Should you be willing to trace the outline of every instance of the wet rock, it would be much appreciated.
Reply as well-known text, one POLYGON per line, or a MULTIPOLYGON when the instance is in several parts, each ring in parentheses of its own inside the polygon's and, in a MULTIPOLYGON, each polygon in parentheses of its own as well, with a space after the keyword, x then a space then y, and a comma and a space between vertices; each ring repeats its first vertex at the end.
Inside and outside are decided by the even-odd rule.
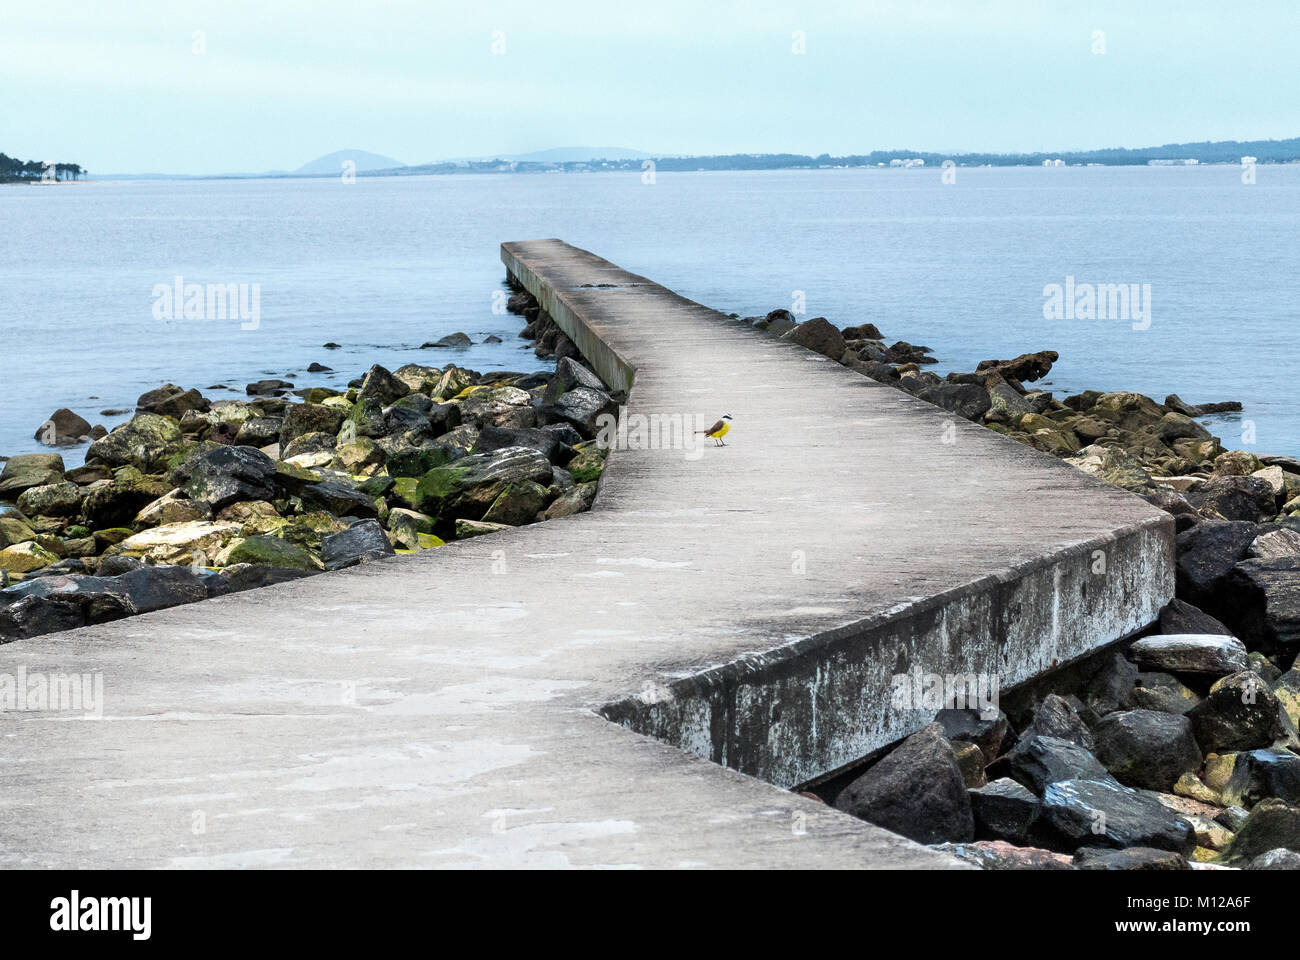
POLYGON ((394 550, 381 525, 375 520, 364 520, 343 531, 323 538, 321 545, 321 557, 327 570, 335 570, 361 563, 383 559, 394 555, 394 550))
POLYGON ((1141 709, 1110 713, 1094 727, 1097 758, 1115 778, 1127 786, 1164 791, 1170 790, 1182 774, 1199 768, 1202 758, 1190 722, 1183 716, 1141 709))
POLYGON ((1132 692, 1132 705, 1136 708, 1180 715, 1186 714, 1200 699, 1196 693, 1171 674, 1155 672, 1138 673, 1138 680, 1132 692))
POLYGON ((58 602, 35 596, 27 596, 0 608, 0 643, 72 629, 82 626, 85 622, 80 608, 76 605, 58 602))
POLYGON ((337 516, 352 516, 370 518, 377 517, 377 507, 374 499, 362 492, 339 483, 329 481, 304 487, 300 495, 305 505, 312 508, 325 510, 337 516))
POLYGON ((557 362, 555 371, 547 383, 541 402, 544 406, 553 405, 565 393, 578 387, 584 387, 607 393, 606 386, 597 374, 573 358, 564 358, 557 362))
POLYGON ((183 436, 180 428, 174 420, 157 414, 141 413, 126 423, 118 426, 106 436, 93 442, 87 452, 87 459, 112 467, 131 465, 146 473, 164 470, 167 460, 182 442, 183 436))
POLYGON ((978 788, 969 790, 969 798, 978 835, 1018 843, 1025 842, 1039 813, 1040 801, 1036 796, 1021 784, 1009 778, 1000 778, 978 788))
POLYGON ((18 509, 28 516, 63 517, 75 517, 80 515, 83 495, 76 484, 65 481, 26 489, 17 499, 18 509))
POLYGON ((617 405, 605 392, 588 387, 574 387, 558 397, 554 405, 538 407, 538 412, 543 415, 547 423, 569 423, 581 432, 584 437, 594 437, 604 423, 617 417, 617 405))
POLYGON ((7 499, 15 497, 27 489, 61 482, 64 477, 64 462, 61 456, 56 454, 21 454, 9 458, 0 472, 0 498, 7 499))
POLYGON ((1300 853, 1300 808, 1278 799, 1269 798, 1257 803, 1223 855, 1223 862, 1230 865, 1239 865, 1280 848, 1300 853))
POLYGON ((1278 700, 1259 676, 1250 671, 1242 671, 1217 680, 1205 698, 1188 712, 1197 741, 1206 753, 1249 750, 1266 746, 1281 734, 1278 700))
POLYGON ((79 415, 66 408, 60 408, 38 427, 33 438, 46 446, 73 445, 84 441, 91 432, 91 424, 79 415))
POLYGON ((941 851, 986 870, 1065 870, 1074 869, 1070 856, 1039 848, 1019 846, 999 840, 987 841, 982 840, 968 843, 947 843, 934 845, 933 849, 941 851))
POLYGON ((1042 818, 1071 846, 1144 847, 1187 853, 1195 846, 1195 835, 1190 825, 1148 793, 1123 786, 1112 780, 1101 781, 1075 779, 1050 783, 1044 792, 1042 818))
POLYGON ((946 840, 967 841, 974 837, 974 825, 969 797, 951 745, 938 724, 929 724, 906 740, 842 790, 834 803, 838 809, 923 843, 934 843, 946 840))
POLYGON ((1003 742, 1008 730, 1007 716, 999 710, 995 716, 985 717, 977 710, 961 709, 945 709, 938 712, 935 719, 951 742, 971 742, 980 747, 987 763, 991 763, 1001 754, 1003 742))
POLYGON ((179 421, 189 411, 206 412, 212 405, 195 389, 186 390, 174 384, 166 384, 161 387, 143 394, 137 399, 136 406, 137 413, 151 413, 172 418, 179 421))
POLYGON ((183 566, 145 566, 123 574, 121 578, 121 586, 129 597, 136 612, 143 613, 207 599, 207 588, 203 577, 193 569, 183 566))
POLYGON ((422 349, 429 348, 461 348, 472 345, 473 341, 469 336, 462 332, 457 332, 440 338, 436 341, 422 343, 422 349))
POLYGON ((1164 405, 1188 417, 1201 417, 1216 413, 1227 412, 1234 412, 1242 410, 1242 404, 1236 401, 1216 402, 1198 405, 1186 403, 1176 394, 1171 394, 1166 397, 1164 405))
POLYGON ((1246 670, 1246 646, 1234 637, 1215 634, 1200 635, 1158 635, 1142 638, 1131 645, 1129 653, 1139 665, 1164 671, 1221 676, 1246 670))
POLYGON ((292 382, 278 379, 267 379, 252 383, 246 384, 246 394, 253 396, 278 396, 295 387, 292 382))
POLYGON ((1242 638, 1252 646, 1271 651, 1282 649, 1293 651, 1300 643, 1300 557, 1277 557, 1279 558, 1246 560, 1237 564, 1226 579, 1224 590, 1225 615, 1242 638))
POLYGON ((1206 518, 1257 523, 1276 515, 1277 510, 1276 499, 1272 487, 1265 481, 1253 476, 1216 476, 1198 490, 1188 494, 1188 499, 1206 518))
POLYGON ((781 339, 798 344, 832 359, 837 360, 842 357, 846 349, 844 337, 836 327, 823 317, 810 319, 781 334, 781 339))
POLYGON ((993 405, 989 393, 982 386, 975 384, 951 383, 941 383, 926 387, 915 394, 919 398, 974 422, 980 421, 993 405))
POLYGON ((1255 524, 1241 521, 1206 521, 1176 537, 1177 562, 1176 575, 1178 596, 1205 609, 1215 610, 1224 602, 1227 578, 1237 564, 1244 559, 1256 535, 1255 524))
POLYGON ((1214 634, 1230 636, 1232 632, 1218 620, 1185 601, 1175 598, 1161 610, 1159 621, 1159 632, 1166 635, 1189 634, 1214 634))
POLYGON ((1063 780, 1111 780, 1111 775, 1090 751, 1076 743, 1052 736, 1036 735, 1020 741, 1010 755, 1010 769, 1013 777, 1039 795, 1043 794, 1048 785, 1063 780))
POLYGON ((755 328, 765 330, 775 336, 780 336, 797 326, 797 322, 791 312, 785 309, 777 309, 769 312, 765 317, 756 319, 752 324, 755 328))
POLYGON ((202 503, 215 512, 237 501, 268 500, 273 498, 277 464, 269 456, 252 447, 232 447, 212 449, 184 463, 172 471, 172 479, 191 500, 202 503))
POLYGON ((481 520, 485 512, 507 487, 529 481, 542 485, 549 484, 553 470, 548 459, 536 450, 520 447, 508 447, 488 453, 471 455, 446 466, 432 469, 422 477, 417 488, 418 509, 430 515, 481 520))
POLYGON ((1121 850, 1090 847, 1084 847, 1075 855, 1075 865, 1082 870, 1137 870, 1146 871, 1155 870, 1174 871, 1191 869, 1186 859, 1177 852, 1146 847, 1133 847, 1121 850))
MULTIPOLYGON (((572 446, 564 441, 558 433, 552 430, 533 428, 514 429, 492 426, 487 426, 481 430, 475 442, 472 453, 488 453, 508 447, 524 447, 537 450, 555 465, 566 463, 572 458, 574 452, 572 446)), ((581 436, 575 433, 576 442, 581 442, 581 436)))

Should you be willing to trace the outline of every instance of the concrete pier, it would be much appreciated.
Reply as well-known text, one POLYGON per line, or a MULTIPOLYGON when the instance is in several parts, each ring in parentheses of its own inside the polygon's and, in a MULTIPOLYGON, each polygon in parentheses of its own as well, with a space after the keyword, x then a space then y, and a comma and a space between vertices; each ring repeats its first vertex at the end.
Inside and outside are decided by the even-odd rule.
POLYGON ((890 706, 893 676, 909 672, 996 675, 1004 689, 1148 624, 1173 593, 1172 521, 1144 501, 808 351, 751 329, 559 240, 504 244, 501 257, 615 388, 629 389, 626 416, 707 425, 726 412, 735 418, 728 446, 696 453, 655 444, 613 452, 591 513, 448 545, 426 553, 0 647, 0 673, 102 673, 105 705, 101 720, 29 712, 0 716, 0 866, 120 867, 442 867, 487 866, 950 867, 955 861, 783 789, 826 775, 919 727, 929 715, 890 706))

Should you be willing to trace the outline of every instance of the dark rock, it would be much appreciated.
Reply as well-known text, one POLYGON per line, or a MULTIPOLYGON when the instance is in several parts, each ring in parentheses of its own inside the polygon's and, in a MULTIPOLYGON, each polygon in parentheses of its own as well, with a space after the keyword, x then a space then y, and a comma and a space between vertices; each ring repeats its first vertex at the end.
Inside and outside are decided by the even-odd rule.
POLYGON ((580 386, 571 389, 562 394, 552 406, 542 405, 537 409, 546 419, 546 423, 565 422, 571 424, 587 438, 594 438, 606 417, 613 418, 617 416, 617 404, 604 392, 593 388, 580 386))
POLYGON ((146 473, 162 470, 183 439, 181 429, 174 420, 157 414, 141 413, 126 423, 118 426, 104 437, 93 442, 87 452, 87 462, 93 461, 112 467, 131 465, 146 473))
POLYGON ((1018 843, 1024 842, 1038 816, 1040 805, 1039 798, 1023 786, 1010 778, 1000 778, 969 792, 972 811, 978 835, 1018 843))
POLYGON ((217 577, 209 579, 207 583, 209 595, 213 597, 281 583, 311 575, 309 571, 244 563, 231 565, 222 569, 217 577))
POLYGON ((0 608, 0 643, 72 629, 85 625, 82 610, 78 605, 59 602, 37 596, 27 596, 0 608))
POLYGON ((1148 710, 1138 709, 1111 713, 1104 717, 1094 728, 1097 759, 1123 784, 1134 787, 1169 792, 1183 773, 1197 769, 1203 759, 1187 717, 1148 710))
POLYGON ((934 843, 946 840, 970 841, 975 833, 970 800, 950 744, 939 725, 932 723, 918 731, 843 789, 836 799, 836 808, 922 843, 934 843))
POLYGON ((1116 649, 1095 658, 1095 669, 1088 672, 1082 692, 1086 708, 1098 717, 1133 705, 1132 700, 1138 674, 1138 668, 1116 649))
POLYGON ((241 423, 233 439, 233 445, 254 447, 258 448, 279 442, 282 420, 278 418, 268 417, 251 417, 241 423))
POLYGON ((977 365, 977 372, 995 373, 1005 378, 1010 378, 1015 380, 1032 382, 1040 379, 1048 373, 1059 358, 1058 352, 1048 350, 1035 353, 1021 355, 1010 361, 985 360, 977 365))
POLYGON ((277 379, 267 379, 252 383, 246 384, 246 394, 256 396, 273 396, 283 394, 294 387, 293 382, 277 379))
POLYGON ((887 362, 867 360, 848 365, 854 370, 878 382, 896 385, 900 379, 899 371, 887 362))
POLYGON ((1187 717, 1191 722, 1198 742, 1205 753, 1219 753, 1260 748, 1269 745, 1282 731, 1279 716, 1280 707, 1276 697, 1261 678, 1253 672, 1245 670, 1217 680, 1205 698, 1188 712, 1187 717))
POLYGON ((1225 800, 1251 807, 1267 797, 1275 797, 1300 806, 1300 757, 1286 750, 1272 749, 1258 749, 1236 753, 1233 757, 1232 772, 1222 792, 1225 800))
POLYGON ((891 363, 904 364, 912 363, 919 364, 937 363, 936 358, 926 355, 932 352, 929 347, 910 344, 905 341, 899 341, 885 349, 885 358, 891 363))
POLYGON ((982 750, 987 762, 992 762, 1002 751, 1002 745, 1008 730, 1008 724, 1005 714, 1000 711, 994 716, 986 718, 977 710, 963 709, 945 709, 938 712, 935 718, 950 741, 962 741, 975 743, 982 750))
POLYGON ((471 455, 446 466, 434 468, 422 477, 417 488, 417 508, 430 515, 478 520, 508 486, 529 481, 543 485, 549 484, 552 477, 552 465, 538 450, 521 447, 507 447, 487 453, 471 455))
POLYGON ((345 417, 345 412, 336 407, 305 403, 288 405, 277 438, 283 452, 293 440, 311 433, 324 433, 332 436, 337 435, 345 417))
POLYGON ((883 335, 875 325, 870 323, 853 326, 844 328, 842 332, 846 340, 857 340, 862 339, 880 341, 884 339, 883 335))
POLYGON ((1033 720, 1022 734, 1021 740, 1028 740, 1038 736, 1054 737, 1080 746, 1088 752, 1092 752, 1094 748, 1093 736, 1073 705, 1068 700, 1055 694, 1048 694, 1039 705, 1035 712, 1033 720))
POLYGON ((1250 523, 1258 523, 1277 514, 1276 495, 1271 485, 1261 478, 1252 476, 1217 476, 1211 478, 1203 487, 1188 494, 1187 498, 1203 516, 1211 519, 1218 518, 1225 521, 1242 521, 1250 523))
MULTIPOLYGON (((501 427, 487 426, 481 430, 472 450, 476 454, 490 452, 508 447, 524 447, 538 450, 554 464, 561 465, 571 460, 574 452, 571 445, 563 440, 557 431, 535 428, 514 429, 501 427)), ((572 430, 573 442, 581 442, 582 437, 567 424, 562 424, 572 430)))
POLYGON ((29 579, 0 593, 0 603, 28 600, 40 600, 42 604, 32 604, 27 615, 34 618, 26 637, 71 627, 55 625, 52 629, 37 628, 39 624, 67 622, 77 626, 87 623, 103 623, 134 614, 137 610, 120 582, 109 577, 66 574, 29 579), (45 603, 63 605, 75 609, 75 614, 62 615, 59 611, 44 608, 45 603))
POLYGON ((139 397, 136 405, 137 413, 152 413, 179 420, 189 411, 206 412, 211 408, 210 402, 194 389, 186 390, 174 384, 166 384, 161 387, 147 392, 139 397))
POLYGON ((1245 864, 1243 869, 1252 870, 1300 870, 1300 853, 1284 848, 1277 848, 1260 854, 1245 864))
POLYGON ((363 402, 368 399, 374 399, 383 407, 388 406, 411 393, 410 387, 381 365, 375 364, 367 372, 358 391, 358 402, 363 402))
POLYGON ((235 502, 273 499, 275 491, 276 462, 255 448, 244 446, 223 446, 202 454, 178 466, 172 473, 172 480, 194 501, 202 503, 215 512, 235 502))
POLYGON ((1247 522, 1212 520, 1200 524, 1176 537, 1177 564, 1176 569, 1177 594, 1182 599, 1203 609, 1214 611, 1222 605, 1227 578, 1237 563, 1245 559, 1248 550, 1256 535, 1255 525, 1247 522))
POLYGON ((544 407, 554 405, 563 394, 578 387, 585 387, 602 392, 607 392, 606 386, 596 374, 573 358, 564 358, 557 362, 556 370, 547 383, 541 402, 544 407))
POLYGON ((1050 736, 1036 735, 1020 741, 1010 755, 1011 774, 1017 780, 1041 796, 1049 784, 1064 780, 1110 780, 1112 776, 1090 751, 1076 743, 1050 736))
POLYGON ((1261 801, 1252 809, 1245 823, 1235 835, 1222 858, 1225 864, 1240 864, 1280 848, 1300 853, 1300 806, 1291 805, 1279 799, 1269 798, 1261 801))
POLYGON ((1281 557, 1266 560, 1258 559, 1245 560, 1236 565, 1226 579, 1224 616, 1248 645, 1270 651, 1280 648, 1294 650, 1300 643, 1300 557, 1281 557))
POLYGON ((837 361, 842 357, 846 349, 844 337, 836 327, 823 317, 810 319, 781 334, 781 339, 798 344, 837 361))
POLYGON ((35 432, 34 439, 48 446, 73 445, 82 442, 91 432, 91 424, 80 416, 67 408, 59 408, 35 432))
POLYGON ((461 348, 472 345, 473 341, 470 337, 462 332, 457 332, 440 338, 436 341, 423 343, 421 348, 461 348))
POLYGON ((323 365, 317 362, 311 362, 307 368, 307 372, 311 373, 328 372, 333 372, 332 368, 323 365))
POLYGON ((169 492, 171 488, 167 482, 149 477, 131 475, 133 471, 122 471, 122 474, 107 484, 96 485, 90 489, 82 503, 82 513, 87 525, 95 529, 129 526, 146 506, 169 492))
POLYGON ((126 573, 120 578, 122 587, 130 598, 136 612, 143 613, 205 599, 208 594, 204 578, 192 568, 180 566, 145 566, 126 573))
POLYGON ((19 495, 16 502, 19 510, 29 517, 76 517, 80 515, 83 493, 75 483, 66 481, 37 487, 28 488, 19 495))
POLYGON ((367 518, 377 517, 377 507, 373 498, 360 491, 336 482, 327 481, 317 484, 309 485, 303 488, 300 495, 305 506, 325 510, 337 516, 353 516, 367 518))
POLYGON ((1186 635, 1205 634, 1231 635, 1231 631, 1218 620, 1185 601, 1175 598, 1161 610, 1159 621, 1159 633, 1164 634, 1182 634, 1186 635))
POLYGON ((361 563, 382 559, 394 555, 394 551, 382 527, 377 520, 364 520, 341 532, 323 538, 321 545, 321 556, 327 570, 335 570, 361 563))
POLYGON ((1144 847, 1187 853, 1195 846, 1195 834, 1190 824, 1160 802, 1153 794, 1122 786, 1113 780, 1103 781, 1075 779, 1050 783, 1045 790, 1041 818, 1071 846, 1097 846, 1121 848, 1144 847))
POLYGON ((0 498, 12 498, 29 488, 57 483, 64 479, 64 461, 59 454, 20 454, 9 458, 0 472, 0 498))
POLYGON ((1188 417, 1201 417, 1216 413, 1241 411, 1243 408, 1241 403, 1236 401, 1218 402, 1196 405, 1186 403, 1176 394, 1171 394, 1166 397, 1164 405, 1173 410, 1188 417))
POLYGON ((975 384, 941 383, 926 387, 915 394, 919 398, 972 421, 979 421, 992 405, 988 392, 981 386, 975 384))
POLYGON ((1151 710, 1180 715, 1184 715, 1201 699, 1192 690, 1171 674, 1159 672, 1138 673, 1138 678, 1132 693, 1132 706, 1140 709, 1151 710))
POLYGON ((1185 858, 1177 852, 1146 847, 1132 847, 1120 850, 1090 847, 1084 847, 1078 851, 1075 857, 1075 865, 1082 870, 1102 870, 1179 871, 1192 869, 1185 858))
POLYGON ((1174 673, 1189 673, 1221 676, 1242 671, 1247 665, 1245 646, 1233 636, 1218 634, 1186 635, 1162 635, 1144 637, 1131 645, 1130 654, 1137 663, 1143 666, 1174 673))

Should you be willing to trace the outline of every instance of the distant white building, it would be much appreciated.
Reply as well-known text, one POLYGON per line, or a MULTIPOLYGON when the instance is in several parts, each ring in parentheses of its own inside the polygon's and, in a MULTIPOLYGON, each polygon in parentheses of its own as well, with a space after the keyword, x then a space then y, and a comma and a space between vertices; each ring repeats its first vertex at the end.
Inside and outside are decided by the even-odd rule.
POLYGON ((1065 165, 1064 161, 1058 157, 1054 159, 1046 159, 1042 161, 1042 167, 1061 167, 1065 165))
POLYGON ((1199 160, 1194 158, 1186 158, 1184 159, 1153 159, 1148 161, 1148 165, 1153 166, 1175 166, 1177 165, 1190 166, 1199 164, 1199 160))

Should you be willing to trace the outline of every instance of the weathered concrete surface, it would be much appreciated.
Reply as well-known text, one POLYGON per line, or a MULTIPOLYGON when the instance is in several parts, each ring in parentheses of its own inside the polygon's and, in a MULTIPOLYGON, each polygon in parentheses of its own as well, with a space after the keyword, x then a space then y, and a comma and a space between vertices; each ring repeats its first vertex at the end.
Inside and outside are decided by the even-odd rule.
POLYGON ((21 713, 0 717, 0 866, 953 866, 955 861, 745 774, 788 786, 827 772, 919 726, 925 711, 892 711, 887 696, 893 673, 996 671, 1005 687, 1149 622, 1173 591, 1172 528, 1159 510, 1059 463, 781 341, 757 333, 558 240, 505 245, 503 259, 541 298, 609 378, 635 370, 628 413, 736 417, 729 445, 692 459, 673 449, 622 450, 612 456, 595 511, 425 553, 0 648, 0 672, 103 672, 104 719, 21 713), (659 742, 603 718, 601 713, 669 741, 659 742))

